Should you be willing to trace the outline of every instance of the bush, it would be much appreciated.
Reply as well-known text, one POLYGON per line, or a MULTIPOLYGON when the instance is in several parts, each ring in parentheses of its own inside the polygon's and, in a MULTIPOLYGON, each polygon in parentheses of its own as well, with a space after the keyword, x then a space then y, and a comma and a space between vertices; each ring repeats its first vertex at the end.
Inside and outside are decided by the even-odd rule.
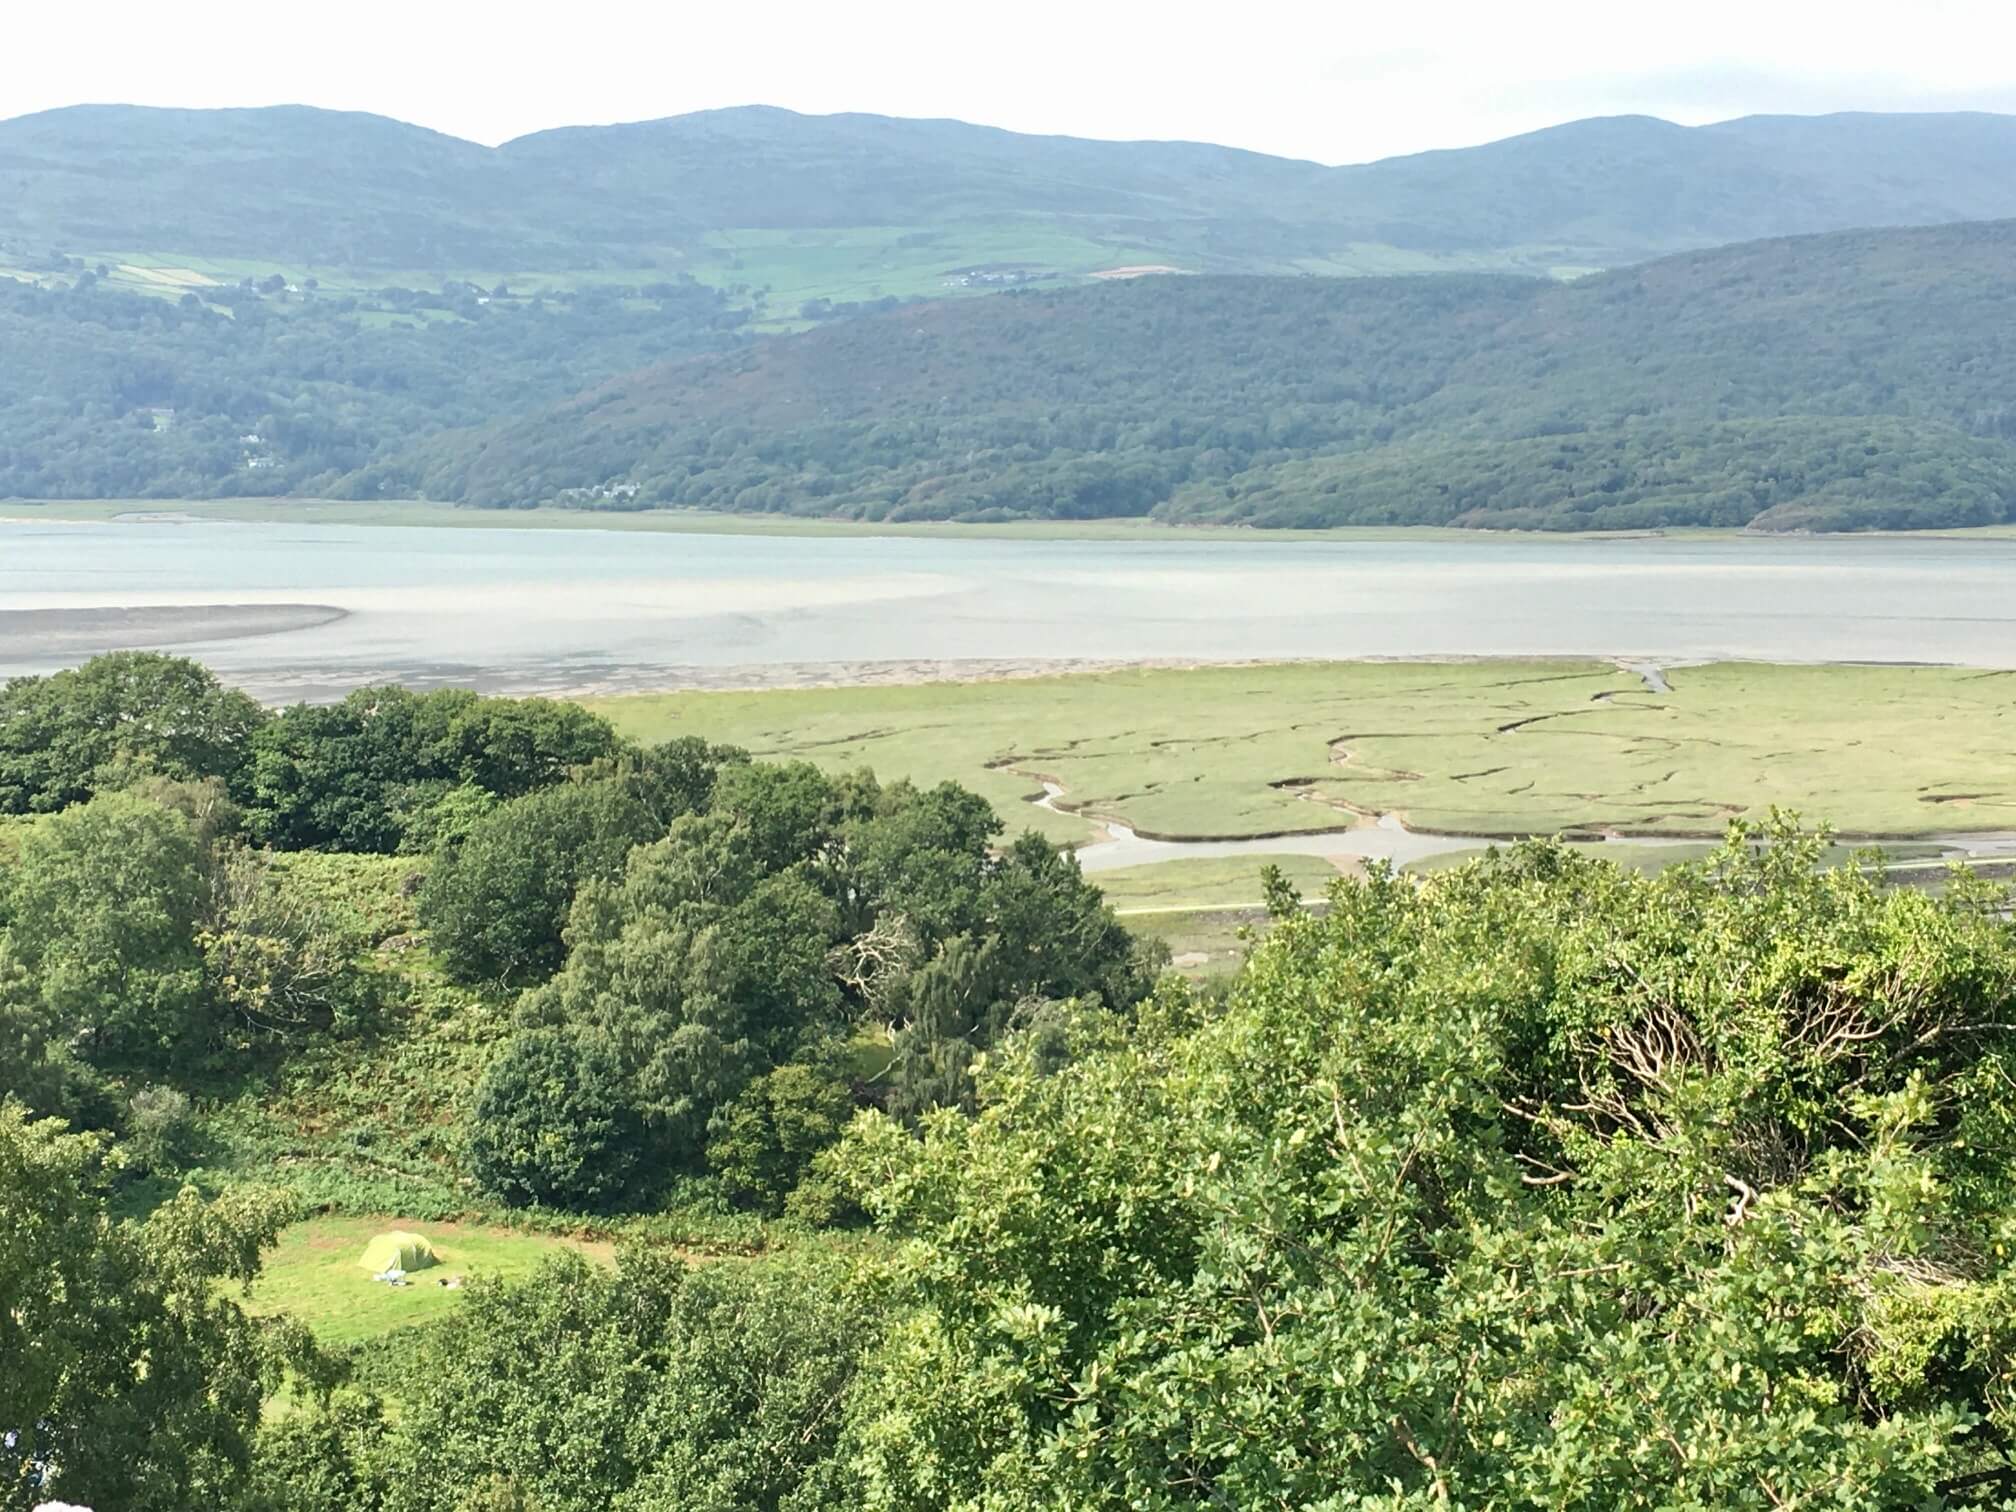
POLYGON ((788 1209, 812 1222, 831 1221, 841 1204, 839 1193, 818 1182, 814 1191, 805 1185, 816 1155, 837 1141, 855 1110, 849 1087, 825 1068, 798 1062, 780 1066, 750 1084, 716 1119, 718 1127, 707 1148, 707 1158, 732 1203, 772 1218, 788 1209))
POLYGON ((460 982, 517 985, 549 976, 565 961, 563 928, 577 888, 585 879, 619 879, 631 848, 660 832, 649 811, 616 781, 565 784, 514 799, 473 821, 461 842, 442 849, 420 894, 419 914, 449 975, 460 982))
POLYGON ((475 1099, 469 1148, 470 1165, 478 1181, 507 1201, 593 1210, 609 1206, 627 1187, 640 1155, 640 1131, 631 1107, 632 1095, 610 1044, 594 1032, 570 1028, 534 1028, 514 1035, 485 1072, 475 1099))
POLYGON ((151 1171, 165 1173, 178 1168, 185 1159, 192 1130, 190 1099, 183 1093, 168 1086, 150 1085, 135 1093, 130 1101, 127 1123, 128 1146, 151 1171))

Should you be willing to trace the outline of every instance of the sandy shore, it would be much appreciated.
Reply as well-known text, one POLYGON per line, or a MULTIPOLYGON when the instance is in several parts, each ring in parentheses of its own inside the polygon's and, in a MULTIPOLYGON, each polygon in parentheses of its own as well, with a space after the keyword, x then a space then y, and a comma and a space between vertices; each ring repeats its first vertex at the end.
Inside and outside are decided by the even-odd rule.
POLYGON ((0 661, 72 657, 119 649, 163 647, 261 636, 328 625, 346 617, 347 610, 329 605, 276 603, 263 604, 66 608, 44 607, 0 610, 0 661))

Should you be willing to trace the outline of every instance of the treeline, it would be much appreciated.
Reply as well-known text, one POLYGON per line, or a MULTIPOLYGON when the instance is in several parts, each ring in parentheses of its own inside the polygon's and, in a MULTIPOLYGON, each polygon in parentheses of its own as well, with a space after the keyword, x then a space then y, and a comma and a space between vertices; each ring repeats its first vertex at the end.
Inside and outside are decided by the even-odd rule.
POLYGON ((375 498, 386 490, 376 464, 443 428, 476 425, 552 402, 616 372, 724 346, 745 318, 714 291, 688 281, 597 287, 524 298, 454 280, 432 291, 390 287, 362 297, 288 288, 278 274, 258 285, 208 287, 174 300, 118 291, 85 268, 64 288, 0 281, 0 485, 0 497, 157 498, 298 494, 375 498))
POLYGON ((1133 515, 1267 525, 1418 524, 1555 529, 1708 524, 1804 529, 1983 524, 2016 518, 2015 298, 2003 273, 2016 242, 2016 222, 1765 242, 1680 257, 1567 285, 1507 279, 1152 279, 1071 291, 1025 291, 862 319, 622 379, 546 413, 424 446, 396 485, 427 496, 509 506, 622 483, 621 507, 674 506, 905 520, 1067 519, 1133 515))
POLYGON ((473 1101, 466 1163, 483 1189, 506 1200, 579 1210, 648 1207, 667 1179, 715 1170, 736 1205, 777 1212, 861 1099, 908 1115, 969 1100, 968 1064, 1012 1027, 1029 1027, 1066 1000, 1128 1007, 1149 989, 1157 958, 1124 931, 1072 862, 1032 834, 1007 844, 985 800, 949 784, 927 791, 764 763, 693 738, 643 750, 576 705, 378 688, 270 714, 187 660, 123 652, 0 690, 0 811, 40 817, 10 826, 0 860, 0 1082, 34 1110, 146 1138, 163 1111, 250 1052, 272 1058, 317 1036, 370 1034, 397 983, 364 958, 373 942, 353 903, 302 880, 289 858, 402 852, 419 859, 417 913, 448 981, 513 1000, 513 1023, 473 1101), (852 1037, 869 1022, 887 1032, 872 1091, 850 1061, 852 1037))
MULTIPOLYGON (((37 1329, 31 1369, 0 1383, 0 1405, 35 1427, 6 1441, 25 1482, 106 1505, 391 1512, 502 1509, 866 1508, 884 1512, 1311 1506, 1720 1509, 1736 1506, 2003 1508, 2016 1496, 2016 1350, 2008 1326, 2016 1173, 2016 946, 2007 892, 1960 876, 1941 896, 1886 888, 1872 871, 1821 868, 1823 841, 1784 824, 1649 879, 1541 842, 1425 879, 1340 880, 1318 917, 1273 878, 1274 926, 1225 996, 1169 982, 1125 1014, 1084 999, 1010 1029, 972 1069, 964 1103, 911 1119, 868 1108, 813 1162, 838 1221, 856 1209, 869 1227, 754 1259, 691 1266, 643 1244, 609 1273, 570 1257, 523 1284, 481 1285, 443 1323, 408 1334, 375 1376, 246 1317, 204 1277, 245 1273, 285 1210, 244 1195, 233 1209, 185 1194, 142 1225, 106 1217, 104 1153, 86 1139, 0 1112, 0 1213, 41 1243, 0 1248, 0 1328, 37 1329), (291 1370, 293 1409, 260 1423, 259 1405, 291 1370), (145 1346, 144 1379, 118 1368, 145 1346)), ((676 934, 694 899, 673 885, 668 906, 631 912, 609 891, 590 910, 627 921, 573 951, 597 953, 595 996, 670 978, 705 950, 676 934)), ((623 885, 655 894, 680 864, 656 854, 623 885)))

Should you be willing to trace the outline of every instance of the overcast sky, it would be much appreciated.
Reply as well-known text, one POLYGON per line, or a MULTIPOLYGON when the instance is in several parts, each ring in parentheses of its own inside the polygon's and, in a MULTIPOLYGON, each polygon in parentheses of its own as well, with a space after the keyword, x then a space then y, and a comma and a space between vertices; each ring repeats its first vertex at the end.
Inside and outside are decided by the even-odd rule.
POLYGON ((1336 163, 1480 142, 1591 114, 1648 113, 1691 124, 1762 111, 2016 109, 2016 4, 2009 0, 1695 0, 1651 6, 1642 0, 1447 0, 1394 4, 1387 0, 1073 0, 571 0, 562 4, 357 0, 333 7, 213 0, 192 7, 136 0, 49 5, 0 0, 0 117, 89 100, 200 107, 297 102, 382 113, 490 144, 549 126, 641 119, 759 101, 809 112, 856 110, 906 116, 948 116, 1020 130, 1115 138, 1189 138, 1336 163))

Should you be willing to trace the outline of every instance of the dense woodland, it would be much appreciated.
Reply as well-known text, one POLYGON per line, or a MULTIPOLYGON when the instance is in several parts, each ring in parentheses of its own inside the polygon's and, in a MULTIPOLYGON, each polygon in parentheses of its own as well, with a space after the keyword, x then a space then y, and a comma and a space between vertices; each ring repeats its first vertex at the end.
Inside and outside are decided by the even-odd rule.
POLYGON ((199 497, 340 491, 352 497, 376 497, 374 464, 444 427, 472 425, 562 398, 609 373, 725 345, 743 320, 713 291, 677 280, 520 300, 507 289, 452 282, 433 291, 387 288, 367 296, 331 296, 274 278, 168 299, 108 289, 89 268, 68 271, 64 287, 48 290, 0 277, 0 497, 199 497))
POLYGON ((900 521, 1125 518, 1283 526, 1422 524, 1565 529, 1708 525, 1817 530, 1983 525, 2016 519, 2016 298, 2006 277, 2016 221, 1751 244, 1675 258, 1566 285, 1517 278, 1161 279, 1058 291, 1027 290, 835 319, 799 335, 749 340, 721 296, 688 281, 527 300, 469 285, 332 300, 302 290, 236 289, 174 303, 102 289, 87 269, 61 291, 0 282, 0 331, 21 358, 0 374, 0 495, 106 497, 312 494, 356 498, 429 497, 487 506, 684 507, 900 521), (557 402, 603 374, 683 356, 557 402))
POLYGON ((109 1509, 579 1509, 1383 1507, 1916 1509, 2015 1506, 2016 940, 2007 891, 1958 875, 1939 895, 1892 889, 1787 823, 1650 878, 1537 842, 1432 877, 1340 881, 1315 915, 1272 878, 1274 925, 1227 986, 1163 977, 1069 860, 1031 835, 1010 842, 973 794, 762 763, 696 738, 638 750, 582 711, 546 702, 368 689, 337 705, 266 712, 183 660, 126 653, 0 691, 0 1167, 0 1508, 57 1497, 109 1509), (277 1232, 305 1210, 412 1211, 433 1181, 440 1216, 498 1202, 528 1223, 614 1224, 624 1249, 614 1269, 569 1256, 524 1282, 481 1282, 440 1321, 346 1350, 238 1301, 277 1232), (707 1223, 736 1242, 700 1264, 663 1242, 707 1223))
POLYGON ((2013 222, 1760 243, 1679 257, 1566 285, 1511 279, 1166 279, 1063 292, 1027 291, 872 316, 619 380, 537 418, 441 439, 402 483, 431 496, 508 506, 617 483, 636 486, 619 503, 849 515, 866 519, 1066 519, 1137 515, 1270 526, 1444 524, 1554 529, 1686 525, 1819 529, 1988 524, 2016 518, 2016 295, 2005 275, 2016 239, 2013 222))

